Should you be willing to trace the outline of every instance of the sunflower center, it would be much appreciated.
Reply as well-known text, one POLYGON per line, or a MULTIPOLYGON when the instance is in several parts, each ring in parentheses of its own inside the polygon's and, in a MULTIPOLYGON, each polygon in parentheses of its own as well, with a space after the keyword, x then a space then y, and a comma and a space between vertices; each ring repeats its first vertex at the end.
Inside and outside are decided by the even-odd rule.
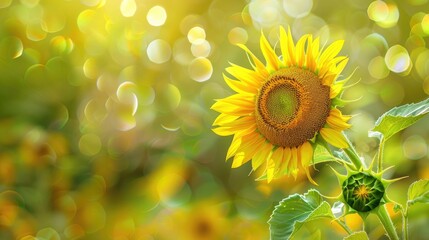
POLYGON ((321 81, 316 74, 308 70, 296 67, 289 67, 278 71, 270 75, 266 82, 262 86, 257 97, 256 106, 256 122, 259 132, 270 142, 275 145, 283 147, 297 147, 313 137, 324 125, 329 114, 330 106, 329 87, 322 85, 321 81))
POLYGON ((275 88, 270 91, 265 92, 266 96, 266 101, 260 103, 266 106, 262 106, 262 108, 266 109, 267 114, 270 119, 274 122, 279 123, 286 123, 291 121, 294 117, 299 105, 299 99, 296 91, 291 85, 290 87, 287 83, 285 84, 276 85, 275 88))

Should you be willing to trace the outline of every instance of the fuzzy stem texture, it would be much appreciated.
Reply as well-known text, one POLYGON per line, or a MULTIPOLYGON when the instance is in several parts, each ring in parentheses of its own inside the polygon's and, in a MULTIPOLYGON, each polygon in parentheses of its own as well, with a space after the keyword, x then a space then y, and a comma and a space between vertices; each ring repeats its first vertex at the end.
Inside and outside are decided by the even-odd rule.
POLYGON ((388 236, 391 240, 399 240, 398 234, 397 233, 390 216, 389 215, 387 211, 386 205, 382 205, 384 206, 380 206, 376 212, 376 214, 384 227, 386 232, 388 236))

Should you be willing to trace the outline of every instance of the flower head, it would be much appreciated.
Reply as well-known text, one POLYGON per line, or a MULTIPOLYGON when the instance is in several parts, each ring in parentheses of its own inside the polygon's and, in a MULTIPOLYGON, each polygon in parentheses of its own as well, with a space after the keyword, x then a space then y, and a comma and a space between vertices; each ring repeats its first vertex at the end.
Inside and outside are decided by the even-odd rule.
POLYGON ((266 65, 260 60, 244 45, 238 45, 250 56, 252 69, 250 69, 233 64, 225 70, 236 79, 224 75, 224 79, 230 88, 234 90, 236 94, 217 101, 211 108, 221 113, 214 122, 214 132, 221 136, 234 135, 231 145, 227 153, 226 159, 233 157, 232 167, 236 168, 251 160, 253 170, 263 167, 268 180, 285 175, 296 175, 299 170, 304 170, 310 181, 314 182, 311 177, 308 169, 313 157, 313 148, 317 134, 321 135, 325 141, 338 148, 344 148, 348 146, 341 132, 351 126, 347 122, 350 116, 344 116, 334 103, 341 94, 345 80, 341 81, 337 80, 348 61, 348 57, 338 56, 344 41, 336 41, 324 50, 319 47, 319 38, 313 39, 312 35, 306 35, 300 38, 295 46, 290 30, 286 31, 281 26, 279 39, 280 43, 281 56, 280 58, 262 33, 260 40, 260 46, 266 65))

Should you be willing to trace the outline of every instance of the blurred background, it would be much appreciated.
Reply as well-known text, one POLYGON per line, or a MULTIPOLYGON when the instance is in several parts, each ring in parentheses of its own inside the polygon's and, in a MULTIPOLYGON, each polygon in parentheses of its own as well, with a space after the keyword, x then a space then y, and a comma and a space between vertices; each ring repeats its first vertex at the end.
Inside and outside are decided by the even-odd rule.
MULTIPOLYGON (((351 58, 343 76, 354 73, 351 82, 357 84, 345 91, 344 98, 353 101, 344 108, 343 112, 354 115, 352 128, 348 134, 368 163, 372 158, 378 143, 366 135, 382 113, 397 105, 424 100, 429 94, 429 0, 374 1, 268 0, 237 1, 221 0, 0 0, 0 239, 227 239, 269 239, 269 227, 267 222, 274 206, 283 198, 293 193, 304 193, 313 186, 303 177, 278 179, 270 184, 256 181, 249 165, 230 170, 231 162, 224 160, 231 137, 218 137, 210 130, 217 113, 209 109, 216 99, 232 94, 221 77, 230 62, 249 67, 247 56, 235 44, 244 43, 261 58, 258 40, 262 29, 273 45, 278 45, 278 25, 290 26, 296 40, 306 32, 321 37, 322 46, 339 39, 346 39, 342 54, 351 58)), ((429 127, 427 117, 388 141, 385 153, 386 165, 397 165, 385 176, 389 178, 407 175, 407 179, 394 184, 387 190, 392 199, 405 204, 408 185, 419 178, 429 178, 429 127)), ((300 230, 299 237, 317 239, 342 239, 346 234, 340 227, 328 221, 323 221, 300 230)), ((428 206, 414 205, 410 213, 410 239, 422 239, 429 234, 428 206)), ((340 193, 336 178, 327 165, 320 164, 312 174, 319 185, 317 189, 324 195, 336 195, 340 193)), ((372 240, 385 238, 383 229, 371 215, 364 225, 372 240)), ((345 218, 352 229, 362 230, 362 220, 355 214, 345 218)), ((399 228, 401 217, 389 206, 399 228)))

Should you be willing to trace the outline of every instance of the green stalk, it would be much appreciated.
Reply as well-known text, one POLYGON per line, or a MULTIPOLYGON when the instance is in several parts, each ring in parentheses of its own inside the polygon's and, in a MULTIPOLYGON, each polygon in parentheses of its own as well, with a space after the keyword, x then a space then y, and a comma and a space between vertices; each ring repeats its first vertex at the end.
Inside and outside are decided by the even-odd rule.
POLYGON ((350 228, 346 225, 346 223, 338 219, 334 220, 346 231, 348 235, 351 235, 353 233, 350 228))
POLYGON ((403 221, 402 229, 403 231, 403 238, 404 240, 408 240, 409 239, 408 236, 408 202, 405 209, 405 211, 402 211, 403 221))
POLYGON ((356 168, 357 169, 361 169, 359 168, 365 167, 365 165, 360 158, 357 153, 357 152, 354 147, 345 134, 343 134, 347 142, 348 146, 348 148, 343 149, 344 151, 348 156, 356 168))
POLYGON ((385 142, 383 136, 380 140, 379 148, 378 151, 377 168, 377 172, 383 171, 382 170, 383 160, 384 144, 385 142))
POLYGON ((385 205, 384 205, 382 206, 381 206, 377 209, 376 214, 384 227, 385 230, 388 236, 391 240, 399 240, 399 238, 392 221, 388 213, 385 205))

